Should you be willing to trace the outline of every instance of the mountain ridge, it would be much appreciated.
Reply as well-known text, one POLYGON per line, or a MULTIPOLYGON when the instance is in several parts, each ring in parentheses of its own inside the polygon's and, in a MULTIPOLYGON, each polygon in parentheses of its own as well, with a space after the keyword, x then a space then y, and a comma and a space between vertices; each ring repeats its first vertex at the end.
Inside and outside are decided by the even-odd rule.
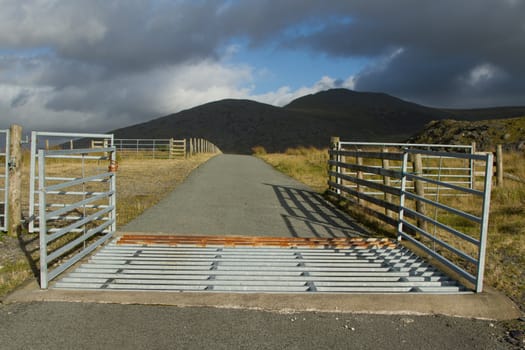
POLYGON ((227 153, 249 154, 254 146, 263 146, 268 152, 278 152, 290 147, 304 146, 327 147, 330 136, 339 136, 344 140, 363 141, 394 142, 403 141, 420 131, 431 121, 444 119, 477 120, 494 112, 499 118, 525 115, 525 107, 513 107, 478 110, 474 109, 466 110, 465 115, 461 115, 461 110, 432 108, 409 102, 387 94, 360 92, 344 89, 332 89, 300 97, 281 107, 245 99, 225 99, 211 102, 141 123, 111 131, 118 138, 173 138, 178 139, 194 137, 206 138, 227 153))

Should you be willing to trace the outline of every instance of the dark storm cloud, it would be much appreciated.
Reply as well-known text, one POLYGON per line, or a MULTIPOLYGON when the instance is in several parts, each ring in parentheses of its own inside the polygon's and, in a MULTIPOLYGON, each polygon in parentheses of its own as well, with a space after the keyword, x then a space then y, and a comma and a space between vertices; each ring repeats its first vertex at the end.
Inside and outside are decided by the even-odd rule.
POLYGON ((348 57, 363 57, 375 60, 370 66, 356 76, 355 89, 381 91, 433 105, 476 106, 496 104, 525 104, 525 75, 524 71, 525 51, 525 1, 482 0, 478 1, 444 1, 430 2, 402 1, 383 1, 349 3, 344 10, 350 21, 329 24, 323 30, 288 41, 283 44, 293 48, 306 48, 329 55, 348 57))

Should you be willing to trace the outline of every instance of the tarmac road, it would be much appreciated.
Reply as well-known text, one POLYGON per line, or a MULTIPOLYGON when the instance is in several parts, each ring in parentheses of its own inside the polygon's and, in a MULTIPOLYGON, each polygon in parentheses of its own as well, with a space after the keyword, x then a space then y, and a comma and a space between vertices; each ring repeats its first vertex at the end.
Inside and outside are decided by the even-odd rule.
POLYGON ((297 181, 275 170, 258 158, 240 155, 218 155, 197 169, 179 186, 156 206, 148 210, 140 216, 119 230, 123 232, 159 232, 185 234, 214 235, 246 235, 292 237, 346 237, 363 235, 364 231, 350 218, 324 200, 321 196, 297 181))
POLYGON ((0 305, 0 348, 5 349, 302 349, 422 349, 511 349, 510 345, 502 340, 505 334, 504 329, 499 324, 486 321, 435 316, 406 316, 364 315, 333 313, 276 313, 260 311, 205 308, 182 308, 169 306, 119 305, 112 304, 40 302, 39 303, 0 305))

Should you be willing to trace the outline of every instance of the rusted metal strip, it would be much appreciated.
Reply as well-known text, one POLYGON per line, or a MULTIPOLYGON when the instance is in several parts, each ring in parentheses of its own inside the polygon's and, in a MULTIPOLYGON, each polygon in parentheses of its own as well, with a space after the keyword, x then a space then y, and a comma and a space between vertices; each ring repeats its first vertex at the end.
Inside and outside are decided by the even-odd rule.
POLYGON ((117 244, 158 245, 180 246, 181 245, 192 245, 201 247, 212 246, 241 247, 299 247, 322 248, 396 248, 395 242, 387 238, 308 238, 286 237, 263 237, 241 236, 201 236, 179 235, 124 235, 119 238, 117 244))

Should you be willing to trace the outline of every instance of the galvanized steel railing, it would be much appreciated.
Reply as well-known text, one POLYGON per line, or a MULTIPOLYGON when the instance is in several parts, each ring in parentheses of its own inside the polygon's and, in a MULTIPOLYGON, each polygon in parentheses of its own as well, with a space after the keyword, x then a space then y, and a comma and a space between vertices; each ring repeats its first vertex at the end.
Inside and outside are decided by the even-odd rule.
MULTIPOLYGON (((30 153, 30 162, 29 203, 27 223, 29 232, 32 233, 39 230, 35 227, 35 221, 38 220, 38 204, 35 199, 38 194, 37 190, 38 172, 38 150, 43 149, 49 145, 49 139, 54 140, 60 143, 65 140, 69 140, 71 149, 73 149, 74 143, 73 139, 94 140, 99 140, 108 145, 113 145, 113 134, 75 133, 53 132, 41 132, 33 131, 31 134, 31 139, 30 144, 31 148, 30 153)), ((89 160, 96 159, 97 157, 77 155, 73 156, 62 156, 59 158, 80 159, 89 160)), ((71 180, 71 177, 64 177, 67 179, 71 180)), ((100 147, 96 150, 100 151, 100 147)), ((88 141, 82 142, 87 143, 88 141)))
POLYGON ((477 293, 482 291, 492 175, 493 154, 475 154, 406 148, 399 152, 348 150, 343 150, 340 144, 335 144, 330 152, 329 186, 331 192, 355 205, 362 207, 367 213, 396 228, 399 239, 407 240, 424 252, 431 258, 446 266, 467 281, 473 284, 477 293), (456 166, 450 166, 445 170, 438 167, 447 162, 451 164, 464 163, 472 166, 469 172, 474 180, 474 164, 484 167, 484 175, 482 185, 478 187, 474 181, 455 181, 454 171, 462 171, 456 166), (438 168, 437 176, 432 168, 438 168), (425 190, 432 187, 432 191, 425 190))
POLYGON ((8 210, 9 174, 9 163, 10 159, 9 150, 10 136, 10 132, 7 128, 6 130, 0 130, 0 145, 4 145, 3 150, 0 146, 0 231, 7 231, 8 223, 8 210))
POLYGON ((38 183, 39 213, 38 228, 40 239, 40 276, 41 288, 46 288, 51 280, 84 257, 110 238, 116 230, 116 180, 115 147, 62 150, 38 150, 38 183), (62 162, 73 159, 81 161, 81 176, 73 178, 66 176, 47 176, 46 171, 50 159, 58 159, 62 162), (84 165, 87 160, 109 160, 110 165, 107 171, 101 173, 97 169, 93 175, 88 175, 84 165))

